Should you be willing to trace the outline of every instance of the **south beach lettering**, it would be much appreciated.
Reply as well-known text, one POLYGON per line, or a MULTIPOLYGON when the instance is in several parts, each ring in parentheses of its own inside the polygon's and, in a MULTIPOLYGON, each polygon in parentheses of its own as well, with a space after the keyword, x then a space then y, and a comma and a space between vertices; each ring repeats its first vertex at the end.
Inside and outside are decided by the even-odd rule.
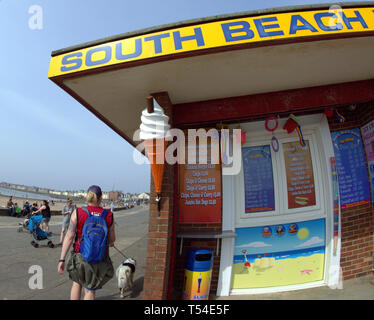
POLYGON ((332 34, 366 32, 374 31, 374 7, 370 8, 358 8, 334 10, 325 10, 285 13, 241 18, 207 23, 162 31, 110 42, 100 45, 91 47, 52 57, 49 72, 49 77, 53 77, 106 66, 159 57, 200 50, 217 48, 234 45, 256 43, 272 40, 287 39, 306 37, 321 37, 332 34))

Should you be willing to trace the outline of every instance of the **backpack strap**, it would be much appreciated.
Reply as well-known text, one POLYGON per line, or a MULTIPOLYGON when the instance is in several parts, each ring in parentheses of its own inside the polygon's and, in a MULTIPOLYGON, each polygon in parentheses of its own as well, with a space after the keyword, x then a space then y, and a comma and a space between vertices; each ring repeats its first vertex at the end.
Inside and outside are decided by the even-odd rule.
MULTIPOLYGON (((79 215, 78 212, 79 208, 77 206, 75 207, 76 213, 76 221, 77 219, 76 224, 76 231, 74 244, 78 239, 79 241, 78 236, 78 219, 79 215)), ((73 250, 74 252, 74 249, 73 250)))
MULTIPOLYGON (((92 216, 92 215, 88 209, 87 206, 82 206, 84 207, 80 208, 88 214, 88 217, 92 216)), ((78 207, 77 210, 77 224, 76 239, 77 239, 79 240, 79 244, 81 239, 78 239, 78 207)))
MULTIPOLYGON (((106 209, 104 209, 101 214, 102 217, 105 221, 107 214, 108 214, 110 210, 106 209)), ((108 235, 106 240, 107 244, 106 244, 108 248, 109 240, 109 228, 107 228, 108 232, 108 235)), ((106 257, 107 256, 109 255, 109 250, 107 249, 106 257)))
POLYGON ((83 206, 81 209, 87 213, 89 217, 93 215, 91 213, 88 209, 87 206, 83 206))
POLYGON ((104 209, 101 214, 101 216, 105 219, 107 215, 109 212, 109 210, 105 209, 104 209))
MULTIPOLYGON (((81 209, 85 211, 88 215, 89 217, 93 215, 92 214, 88 209, 87 206, 83 206, 81 209)), ((109 211, 110 210, 104 209, 101 214, 101 215, 105 220, 107 213, 108 215, 109 211)))

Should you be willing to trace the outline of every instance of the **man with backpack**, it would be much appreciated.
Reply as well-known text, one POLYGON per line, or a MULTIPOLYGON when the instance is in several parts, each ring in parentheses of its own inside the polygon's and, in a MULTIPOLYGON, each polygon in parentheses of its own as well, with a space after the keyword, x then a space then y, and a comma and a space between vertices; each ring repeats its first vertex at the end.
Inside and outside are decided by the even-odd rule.
POLYGON ((62 247, 60 258, 58 265, 58 273, 62 275, 64 273, 66 256, 73 243, 73 249, 66 268, 73 283, 70 296, 71 300, 79 300, 81 297, 82 287, 84 287, 84 300, 94 300, 96 290, 98 290, 114 276, 114 269, 109 254, 109 246, 113 246, 115 241, 115 234, 113 216, 112 212, 104 209, 100 206, 102 199, 102 192, 99 186, 93 185, 88 190, 87 198, 88 206, 81 208, 76 208, 71 216, 70 223, 62 247))

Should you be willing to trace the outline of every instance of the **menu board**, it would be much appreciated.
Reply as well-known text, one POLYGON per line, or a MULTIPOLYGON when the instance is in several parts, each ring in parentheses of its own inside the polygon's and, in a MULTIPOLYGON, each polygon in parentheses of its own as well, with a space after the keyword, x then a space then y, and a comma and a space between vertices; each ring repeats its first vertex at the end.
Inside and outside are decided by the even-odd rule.
POLYGON ((361 128, 362 136, 368 162, 374 161, 374 120, 373 120, 361 128))
POLYGON ((361 128, 362 137, 363 139, 363 143, 365 148, 369 171, 369 179, 371 187, 371 201, 374 202, 374 120, 373 120, 361 128))
MULTIPOLYGON (((221 179, 221 164, 211 164, 209 155, 207 158, 209 164, 179 164, 179 223, 220 223, 222 219, 222 202, 221 179)), ((209 154, 210 147, 208 144, 207 149, 209 154)))
POLYGON ((259 146, 242 148, 242 152, 244 176, 245 202, 245 213, 271 211, 275 210, 274 190, 273 171, 270 147, 266 145, 267 146, 259 146))
POLYGON ((312 206, 316 204, 315 187, 312 162, 309 145, 309 141, 305 141, 306 143, 304 147, 300 145, 299 141, 295 141, 293 142, 283 143, 284 156, 286 169, 288 201, 288 208, 291 209, 303 207, 312 206))
POLYGON ((342 209, 356 206, 370 202, 370 195, 368 175, 362 141, 359 129, 350 129, 331 133, 335 156, 338 175, 340 194, 340 201, 342 209))

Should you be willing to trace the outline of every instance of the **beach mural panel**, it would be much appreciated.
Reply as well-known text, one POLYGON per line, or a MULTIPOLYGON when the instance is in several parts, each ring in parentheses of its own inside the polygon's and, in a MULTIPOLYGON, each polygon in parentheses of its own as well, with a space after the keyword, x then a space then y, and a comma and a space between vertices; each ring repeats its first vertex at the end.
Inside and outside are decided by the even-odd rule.
POLYGON ((322 280, 324 275, 325 247, 325 218, 315 220, 257 227, 241 228, 236 229, 237 237, 235 241, 233 266, 231 287, 234 289, 244 289, 274 287, 300 284, 322 280))

